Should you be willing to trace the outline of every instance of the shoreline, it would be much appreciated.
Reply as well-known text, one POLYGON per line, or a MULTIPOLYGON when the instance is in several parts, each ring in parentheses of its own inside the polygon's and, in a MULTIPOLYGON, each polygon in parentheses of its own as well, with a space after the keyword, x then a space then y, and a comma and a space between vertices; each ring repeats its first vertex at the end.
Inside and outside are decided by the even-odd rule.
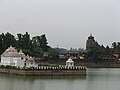
POLYGON ((79 65, 82 65, 87 67, 88 68, 120 68, 120 63, 96 63, 98 64, 94 63, 79 63, 79 65))
POLYGON ((61 67, 63 68, 51 67, 53 68, 46 67, 42 67, 44 68, 40 68, 32 69, 34 68, 30 69, 0 69, 0 73, 7 74, 11 74, 23 76, 86 76, 87 72, 86 74, 86 67, 79 67, 67 68, 61 67))

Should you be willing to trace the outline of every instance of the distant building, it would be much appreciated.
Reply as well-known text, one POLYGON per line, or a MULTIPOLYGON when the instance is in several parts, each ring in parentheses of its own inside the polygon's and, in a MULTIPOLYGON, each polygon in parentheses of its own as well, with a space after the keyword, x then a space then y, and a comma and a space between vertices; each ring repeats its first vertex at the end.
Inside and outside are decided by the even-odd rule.
POLYGON ((70 57, 66 62, 66 66, 69 67, 73 67, 74 66, 74 62, 70 57))
POLYGON ((66 55, 67 58, 71 57, 73 59, 78 59, 79 57, 79 53, 80 55, 79 51, 68 51, 66 55))
MULTIPOLYGON (((59 59, 68 59, 70 57, 74 60, 82 59, 79 57, 84 55, 82 54, 85 53, 85 50, 81 48, 77 49, 75 49, 71 48, 70 50, 62 49, 58 49, 58 50, 60 54, 59 55, 59 59)), ((82 60, 84 58, 83 56, 82 60)))
POLYGON ((86 50, 90 50, 91 49, 97 45, 99 45, 95 40, 93 36, 92 35, 91 33, 86 42, 86 50))

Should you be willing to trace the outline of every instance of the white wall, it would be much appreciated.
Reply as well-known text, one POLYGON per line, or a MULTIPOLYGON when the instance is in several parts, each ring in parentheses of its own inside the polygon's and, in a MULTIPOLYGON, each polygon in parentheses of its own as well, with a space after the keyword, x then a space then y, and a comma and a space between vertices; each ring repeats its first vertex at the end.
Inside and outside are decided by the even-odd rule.
POLYGON ((26 67, 38 67, 38 64, 35 64, 35 62, 26 62, 26 67))
POLYGON ((9 65, 14 66, 23 67, 24 65, 24 60, 21 59, 21 57, 1 57, 1 64, 4 65, 9 65))

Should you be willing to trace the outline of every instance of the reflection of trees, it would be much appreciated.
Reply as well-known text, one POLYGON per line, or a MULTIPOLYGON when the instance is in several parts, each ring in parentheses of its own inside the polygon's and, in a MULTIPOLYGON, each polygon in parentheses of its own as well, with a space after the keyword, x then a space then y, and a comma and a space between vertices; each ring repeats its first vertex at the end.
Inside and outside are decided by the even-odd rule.
POLYGON ((73 79, 69 79, 71 80, 66 80, 66 87, 67 85, 66 90, 73 90, 73 79))
POLYGON ((45 90, 45 86, 43 85, 45 85, 44 80, 39 79, 37 78, 31 77, 27 78, 29 77, 23 77, 9 76, 8 78, 7 74, 5 78, 5 76, 3 77, 0 76, 0 90, 45 90))
POLYGON ((67 75, 67 77, 58 77, 60 78, 56 77, 56 78, 45 77, 41 78, 43 77, 38 78, 34 77, 25 77, 15 76, 5 77, 5 76, 1 78, 1 75, 0 77, 0 81, 4 81, 2 82, 0 82, 1 90, 79 90, 81 87, 81 79, 83 82, 85 78, 81 78, 77 77, 78 78, 74 77, 76 78, 69 77, 69 79, 67 75))
POLYGON ((38 90, 45 90, 45 85, 44 80, 40 80, 40 81, 36 83, 36 87, 39 87, 38 90), (37 84, 38 84, 38 85, 37 86, 37 84))
POLYGON ((16 82, 12 79, 10 79, 7 84, 6 87, 8 88, 4 90, 15 90, 14 85, 15 84, 10 82, 16 82))
POLYGON ((45 85, 44 87, 45 83, 44 85, 44 80, 38 79, 40 78, 30 77, 32 78, 27 78, 25 81, 25 87, 26 89, 24 90, 45 90, 45 85))

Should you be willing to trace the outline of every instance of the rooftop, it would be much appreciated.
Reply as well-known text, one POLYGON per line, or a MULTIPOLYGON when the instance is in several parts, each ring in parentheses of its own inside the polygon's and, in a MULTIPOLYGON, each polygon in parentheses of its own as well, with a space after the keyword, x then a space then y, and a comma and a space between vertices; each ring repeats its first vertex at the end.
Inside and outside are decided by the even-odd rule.
POLYGON ((1 56, 4 57, 20 57, 20 55, 16 49, 15 48, 15 47, 10 46, 9 48, 4 51, 6 52, 3 52, 1 56))

